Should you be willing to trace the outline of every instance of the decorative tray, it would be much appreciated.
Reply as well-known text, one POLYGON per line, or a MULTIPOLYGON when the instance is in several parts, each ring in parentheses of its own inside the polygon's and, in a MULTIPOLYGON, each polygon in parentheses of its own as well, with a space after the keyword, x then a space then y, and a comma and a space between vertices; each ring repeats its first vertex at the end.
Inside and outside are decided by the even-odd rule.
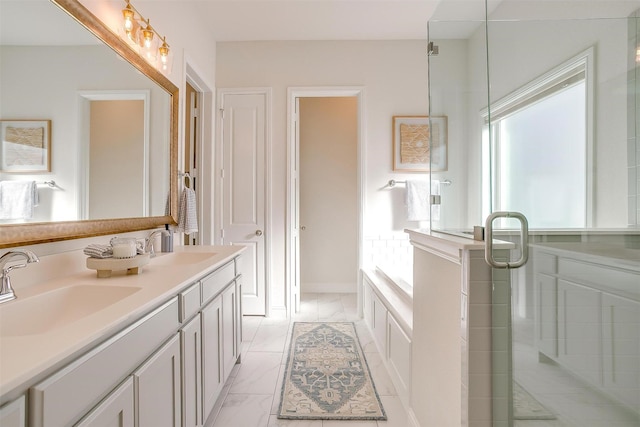
POLYGON ((140 254, 130 258, 98 258, 88 257, 86 260, 86 266, 90 269, 97 270, 97 278, 106 278, 111 277, 113 271, 117 271, 126 270, 128 275, 140 274, 142 266, 147 265, 150 259, 150 254, 140 254))

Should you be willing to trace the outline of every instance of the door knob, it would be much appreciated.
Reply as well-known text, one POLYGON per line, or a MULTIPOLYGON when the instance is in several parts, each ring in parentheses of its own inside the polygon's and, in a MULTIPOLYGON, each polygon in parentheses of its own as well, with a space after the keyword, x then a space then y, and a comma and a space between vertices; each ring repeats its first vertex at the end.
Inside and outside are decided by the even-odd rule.
POLYGON ((255 233, 256 235, 257 236, 262 236, 263 232, 264 231, 258 229, 258 231, 257 229, 255 233))

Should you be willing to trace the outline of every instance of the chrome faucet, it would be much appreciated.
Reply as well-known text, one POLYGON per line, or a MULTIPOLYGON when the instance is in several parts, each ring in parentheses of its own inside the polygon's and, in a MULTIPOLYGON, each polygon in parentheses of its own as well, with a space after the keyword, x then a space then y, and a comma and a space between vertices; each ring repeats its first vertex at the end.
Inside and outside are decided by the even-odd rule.
POLYGON ((169 231, 167 230, 163 230, 159 229, 152 232, 151 232, 149 236, 145 239, 145 245, 144 247, 145 253, 150 253, 150 256, 153 257, 155 256, 154 245, 153 246, 154 240, 158 234, 169 235, 169 231))
POLYGON ((0 303, 10 301, 16 298, 16 296, 10 282, 9 272, 14 269, 26 267, 28 263, 39 262, 39 258, 32 252, 27 250, 14 250, 3 254, 0 258, 0 269, 2 270, 1 277, 0 297, 0 303), (6 266, 7 263, 18 259, 19 258, 23 258, 27 261, 24 263, 6 266))

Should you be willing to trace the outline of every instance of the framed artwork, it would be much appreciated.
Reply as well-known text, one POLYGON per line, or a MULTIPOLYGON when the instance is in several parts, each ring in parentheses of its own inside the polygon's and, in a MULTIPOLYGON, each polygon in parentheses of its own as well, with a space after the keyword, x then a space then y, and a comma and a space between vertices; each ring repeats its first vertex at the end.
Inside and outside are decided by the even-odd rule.
POLYGON ((28 173, 51 172, 51 120, 0 120, 0 172, 28 173))
POLYGON ((442 171, 447 170, 447 117, 409 116, 393 116, 393 170, 401 172, 411 172, 442 171))

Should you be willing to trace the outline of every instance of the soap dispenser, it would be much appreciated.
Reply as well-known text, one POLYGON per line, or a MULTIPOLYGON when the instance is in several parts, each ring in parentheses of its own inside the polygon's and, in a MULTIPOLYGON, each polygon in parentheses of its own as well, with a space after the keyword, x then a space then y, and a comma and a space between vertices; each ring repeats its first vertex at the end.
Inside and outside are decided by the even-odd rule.
POLYGON ((170 229, 168 224, 166 224, 164 229, 168 232, 162 234, 161 239, 161 252, 173 252, 173 231, 170 229))

